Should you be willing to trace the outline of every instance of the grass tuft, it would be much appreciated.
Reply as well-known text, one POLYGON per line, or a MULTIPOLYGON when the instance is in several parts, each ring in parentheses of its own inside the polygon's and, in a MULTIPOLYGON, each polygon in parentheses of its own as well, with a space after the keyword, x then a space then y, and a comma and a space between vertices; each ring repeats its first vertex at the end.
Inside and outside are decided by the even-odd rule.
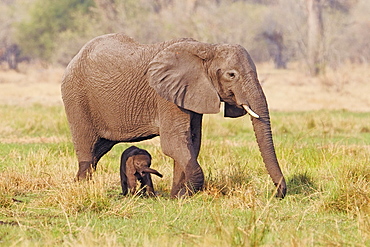
POLYGON ((338 176, 338 185, 333 192, 329 197, 325 203, 323 207, 327 210, 342 212, 352 215, 357 215, 363 212, 368 212, 370 209, 370 169, 367 164, 359 165, 346 167, 338 176))
POLYGON ((306 172, 293 175, 288 181, 289 187, 289 194, 302 194, 306 196, 310 195, 318 191, 317 185, 315 184, 314 180, 308 172, 306 170, 306 172))

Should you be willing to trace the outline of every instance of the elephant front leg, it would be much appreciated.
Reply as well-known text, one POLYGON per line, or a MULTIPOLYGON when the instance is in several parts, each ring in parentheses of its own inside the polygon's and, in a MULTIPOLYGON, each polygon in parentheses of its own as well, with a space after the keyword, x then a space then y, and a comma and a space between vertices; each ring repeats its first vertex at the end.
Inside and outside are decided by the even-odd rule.
POLYGON ((173 197, 182 196, 186 194, 185 185, 184 187, 185 181, 185 173, 183 168, 178 162, 174 161, 174 166, 173 181, 173 185, 171 191, 171 197, 173 197))
POLYGON ((134 195, 136 192, 137 183, 137 179, 135 175, 133 174, 126 174, 127 176, 127 181, 128 189, 130 192, 130 193, 134 195))
POLYGON ((191 195, 203 189, 204 181, 204 175, 203 171, 197 161, 193 162, 189 162, 189 163, 185 168, 185 180, 183 184, 184 189, 182 190, 180 188, 180 190, 177 194, 181 195, 179 196, 186 195, 191 195), (184 190, 184 194, 181 192, 184 190))
POLYGON ((171 198, 186 196, 184 195, 192 195, 199 191, 203 188, 204 180, 204 174, 201 168, 197 162, 196 165, 192 165, 188 164, 185 167, 175 160, 174 163, 174 170, 173 183, 171 191, 171 198))
POLYGON ((171 192, 171 197, 180 197, 184 195, 191 195, 203 188, 204 180, 204 175, 202 170, 198 163, 197 158, 199 153, 201 137, 201 129, 202 115, 175 107, 175 111, 167 112, 162 116, 161 122, 160 131, 161 145, 163 152, 174 160, 174 167, 173 184, 171 192))
POLYGON ((178 162, 176 160, 174 163, 174 171, 173 186, 171 192, 171 197, 181 197, 185 195, 192 195, 198 191, 202 190, 204 182, 204 174, 201 168, 197 162, 193 163, 194 162, 189 162, 185 167, 178 162))
MULTIPOLYGON (((197 160, 200 151, 201 141, 201 133, 202 119, 203 115, 197 113, 191 112, 190 117, 191 117, 190 126, 190 138, 191 142, 189 146, 191 150, 191 157, 190 161, 186 167, 184 173, 185 177, 185 181, 180 181, 180 184, 184 184, 188 194, 193 192, 197 192, 203 188, 204 180, 204 174, 197 160)), ((181 191, 180 189, 180 194, 182 194, 181 191)))
POLYGON ((171 193, 171 197, 180 197, 186 195, 191 195, 203 188, 204 180, 204 175, 202 170, 200 166, 197 161, 197 156, 200 150, 195 150, 192 142, 191 133, 186 136, 180 135, 175 138, 171 137, 169 142, 165 135, 161 137, 161 144, 163 152, 167 155, 174 159, 174 168, 173 183, 171 193))
POLYGON ((148 196, 155 196, 154 186, 152 180, 151 176, 150 174, 146 174, 143 176, 143 180, 141 182, 141 188, 143 192, 147 191, 148 196))

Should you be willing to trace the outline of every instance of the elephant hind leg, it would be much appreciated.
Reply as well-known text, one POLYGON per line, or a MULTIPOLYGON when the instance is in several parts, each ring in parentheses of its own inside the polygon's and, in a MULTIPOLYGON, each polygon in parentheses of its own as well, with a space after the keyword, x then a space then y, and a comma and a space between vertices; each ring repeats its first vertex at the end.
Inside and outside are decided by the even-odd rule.
POLYGON ((77 175, 77 180, 89 180, 93 177, 92 176, 93 171, 91 162, 87 161, 82 161, 80 162, 79 163, 79 169, 77 175))
POLYGON ((100 138, 95 142, 93 150, 93 162, 92 166, 96 171, 96 167, 98 162, 102 156, 112 149, 113 146, 119 142, 115 141, 112 141, 104 138, 100 138))

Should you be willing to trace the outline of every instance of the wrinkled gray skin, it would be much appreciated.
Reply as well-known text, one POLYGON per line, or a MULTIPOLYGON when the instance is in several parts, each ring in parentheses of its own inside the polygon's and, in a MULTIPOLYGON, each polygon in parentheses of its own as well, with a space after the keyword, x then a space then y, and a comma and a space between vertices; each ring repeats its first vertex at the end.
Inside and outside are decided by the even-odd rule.
POLYGON ((110 34, 95 38, 86 44, 68 65, 62 82, 62 95, 79 163, 78 179, 90 178, 100 158, 118 142, 134 142, 160 136, 162 150, 167 155, 174 159, 174 172, 171 196, 175 197, 193 193, 203 188, 204 174, 197 160, 201 143, 202 114, 219 113, 221 101, 225 102, 225 117, 239 117, 247 114, 241 105, 248 106, 259 116, 251 118, 257 141, 267 170, 277 188, 277 196, 283 198, 286 193, 286 184, 277 160, 273 143, 268 106, 257 76, 255 65, 246 50, 240 45, 202 43, 191 39, 182 39, 153 44, 140 44, 124 34, 110 34))
POLYGON ((151 162, 151 156, 146 150, 138 148, 135 146, 131 146, 123 152, 121 156, 120 173, 122 192, 123 196, 129 194, 127 193, 136 194, 137 180, 141 183, 140 187, 140 191, 143 195, 146 191, 150 197, 155 195, 153 183, 151 178, 151 174, 154 174, 162 178, 162 174, 155 170, 150 168, 151 162))

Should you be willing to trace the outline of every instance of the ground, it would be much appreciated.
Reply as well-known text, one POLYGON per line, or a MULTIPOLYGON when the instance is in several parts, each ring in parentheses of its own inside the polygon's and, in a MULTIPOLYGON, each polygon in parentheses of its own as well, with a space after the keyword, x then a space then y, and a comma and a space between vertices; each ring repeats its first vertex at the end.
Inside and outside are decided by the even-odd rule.
MULTIPOLYGON (((344 66, 335 70, 328 70, 325 75, 314 78, 307 75, 304 68, 292 65, 291 68, 284 70, 277 70, 273 68, 272 64, 259 64, 257 66, 260 82, 261 82, 269 104, 270 110, 275 111, 299 111, 329 109, 344 109, 349 111, 364 112, 370 111, 370 85, 369 81, 370 75, 370 65, 350 65, 344 66)), ((64 70, 63 68, 52 68, 21 66, 20 71, 17 72, 4 69, 0 69, 0 104, 23 105, 38 103, 49 105, 53 105, 62 104, 60 92, 60 85, 64 70)))

